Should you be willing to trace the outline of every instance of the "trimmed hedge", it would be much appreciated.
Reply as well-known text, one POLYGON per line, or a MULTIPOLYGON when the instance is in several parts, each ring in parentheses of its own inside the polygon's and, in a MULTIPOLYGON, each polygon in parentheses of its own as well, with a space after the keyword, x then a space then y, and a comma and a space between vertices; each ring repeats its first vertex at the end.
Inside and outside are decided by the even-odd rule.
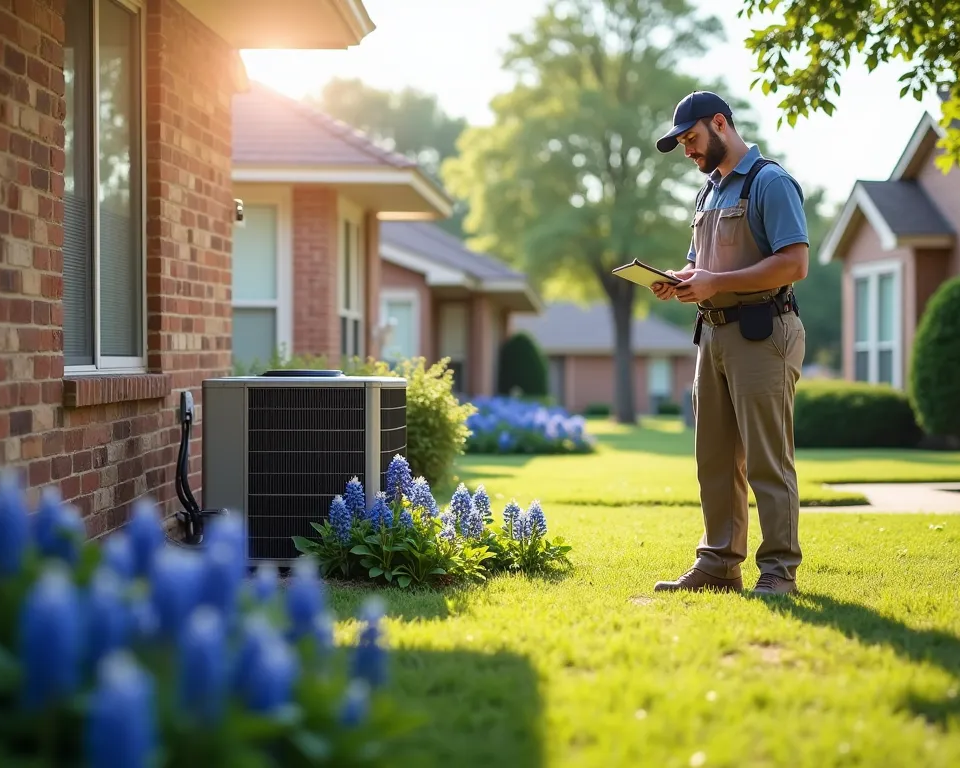
POLYGON ((857 448, 880 447, 895 448, 916 447, 922 436, 922 432, 915 419, 913 410, 906 394, 889 386, 846 381, 824 380, 800 381, 797 388, 795 403, 795 443, 797 448, 857 448))
POLYGON ((499 395, 505 396, 544 397, 549 394, 548 365, 546 358, 536 341, 527 333, 522 331, 514 334, 500 345, 497 390, 499 395))
POLYGON ((910 399, 919 424, 929 435, 939 437, 960 437, 960 277, 945 281, 931 297, 918 325, 913 346, 910 373, 910 399))

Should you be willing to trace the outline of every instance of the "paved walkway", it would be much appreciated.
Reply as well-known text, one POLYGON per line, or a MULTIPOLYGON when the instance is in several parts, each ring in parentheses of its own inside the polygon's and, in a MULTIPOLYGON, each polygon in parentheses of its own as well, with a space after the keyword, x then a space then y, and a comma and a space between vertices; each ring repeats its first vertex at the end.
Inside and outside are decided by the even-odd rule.
POLYGON ((826 487, 838 490, 862 493, 869 501, 868 505, 800 507, 804 513, 816 512, 827 513, 915 513, 960 514, 960 482, 948 482, 944 483, 880 483, 858 484, 830 484, 826 487))

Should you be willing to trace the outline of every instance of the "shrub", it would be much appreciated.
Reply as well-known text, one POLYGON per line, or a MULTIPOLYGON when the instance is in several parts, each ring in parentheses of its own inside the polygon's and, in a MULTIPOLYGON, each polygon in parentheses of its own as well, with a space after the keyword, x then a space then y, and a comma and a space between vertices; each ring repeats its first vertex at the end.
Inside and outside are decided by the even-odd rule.
POLYGON ((293 537, 299 551, 316 557, 325 576, 395 585, 401 588, 425 585, 433 586, 484 580, 489 574, 504 571, 535 573, 570 564, 566 553, 571 549, 560 536, 548 541, 546 518, 538 501, 533 501, 525 512, 513 499, 505 506, 503 526, 495 529, 489 497, 481 484, 472 494, 461 482, 446 508, 441 511, 425 478, 413 478, 407 459, 397 454, 388 468, 387 488, 368 504, 363 486, 355 476, 345 484, 344 493, 334 498, 325 522, 311 522, 318 538, 293 537))
POLYGON ((676 402, 666 400, 661 402, 658 404, 657 411, 658 415, 682 415, 682 407, 676 402))
POLYGON ((395 759, 393 738, 419 722, 396 706, 385 690, 386 652, 380 647, 379 606, 367 603, 356 648, 336 648, 325 588, 313 559, 303 557, 285 589, 278 589, 276 568, 259 571, 255 580, 245 579, 245 551, 240 520, 233 517, 218 518, 209 529, 209 545, 200 551, 168 546, 153 504, 139 502, 127 527, 100 544, 85 539, 82 523, 74 508, 60 504, 55 492, 46 490, 31 520, 22 494, 8 474, 0 486, 0 760, 3 765, 168 768, 192 766, 223 768, 246 765, 384 765, 395 759))
POLYGON ((453 391, 453 371, 447 367, 449 359, 445 358, 427 367, 423 357, 402 361, 392 368, 385 362, 369 360, 365 363, 355 361, 345 372, 351 375, 401 376, 407 380, 407 441, 406 456, 415 475, 422 476, 433 486, 441 485, 452 476, 454 462, 464 451, 469 432, 467 425, 468 418, 475 410, 469 403, 460 403, 453 391))
POLYGON ((822 380, 811 380, 798 383, 795 404, 795 442, 797 447, 827 448, 888 447, 912 447, 917 445, 921 433, 906 395, 888 386, 846 381, 822 380))
POLYGON ((910 373, 910 399, 920 426, 930 435, 941 437, 960 436, 960 348, 960 277, 945 281, 931 297, 918 325, 913 346, 910 373))
POLYGON ((529 397, 545 396, 549 393, 548 376, 548 365, 545 357, 536 341, 527 332, 518 332, 503 342, 499 351, 497 392, 501 395, 521 395, 529 397))
POLYGON ((611 408, 610 404, 604 403, 593 403, 588 405, 584 408, 583 415, 586 417, 609 417, 611 413, 611 408))
POLYGON ((585 430, 585 419, 580 416, 572 416, 561 407, 546 407, 513 398, 494 397, 474 399, 473 403, 476 410, 466 421, 470 432, 466 447, 468 453, 497 453, 502 454, 517 453, 534 454, 585 453, 594 451, 593 438, 585 430))

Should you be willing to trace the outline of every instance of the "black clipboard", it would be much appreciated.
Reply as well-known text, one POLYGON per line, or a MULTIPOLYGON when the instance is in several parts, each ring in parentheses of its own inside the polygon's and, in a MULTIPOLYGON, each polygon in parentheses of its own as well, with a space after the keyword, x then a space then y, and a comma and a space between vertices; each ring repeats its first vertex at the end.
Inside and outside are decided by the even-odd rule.
POLYGON ((681 280, 634 258, 633 261, 613 269, 612 274, 639 285, 651 288, 654 282, 664 282, 674 285, 680 284, 681 280))

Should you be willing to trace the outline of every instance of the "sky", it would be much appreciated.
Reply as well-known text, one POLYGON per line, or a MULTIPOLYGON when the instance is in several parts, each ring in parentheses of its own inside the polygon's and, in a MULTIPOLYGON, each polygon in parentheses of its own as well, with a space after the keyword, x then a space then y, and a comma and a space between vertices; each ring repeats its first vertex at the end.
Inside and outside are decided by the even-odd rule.
MULTIPOLYGON (((544 7, 544 0, 363 0, 377 28, 357 46, 343 51, 243 51, 249 77, 296 98, 319 91, 331 77, 359 78, 373 87, 396 90, 409 86, 437 95, 440 105, 451 115, 466 117, 471 124, 489 124, 493 118, 488 106, 494 95, 512 88, 513 76, 501 70, 501 57, 511 33, 525 30, 544 7)), ((840 79, 841 92, 833 116, 819 114, 799 119, 792 129, 786 122, 777 130, 779 94, 763 95, 759 88, 748 88, 756 76, 754 55, 741 43, 753 27, 768 25, 766 16, 737 19, 741 0, 693 0, 701 8, 708 7, 724 24, 727 41, 687 67, 689 74, 723 75, 732 96, 749 100, 770 150, 781 156, 787 169, 803 184, 824 186, 829 202, 843 203, 857 179, 882 179, 889 176, 925 109, 939 119, 939 101, 934 93, 917 102, 911 96, 900 100, 898 78, 907 69, 903 63, 881 67, 869 74, 863 64, 853 66, 840 79)))

